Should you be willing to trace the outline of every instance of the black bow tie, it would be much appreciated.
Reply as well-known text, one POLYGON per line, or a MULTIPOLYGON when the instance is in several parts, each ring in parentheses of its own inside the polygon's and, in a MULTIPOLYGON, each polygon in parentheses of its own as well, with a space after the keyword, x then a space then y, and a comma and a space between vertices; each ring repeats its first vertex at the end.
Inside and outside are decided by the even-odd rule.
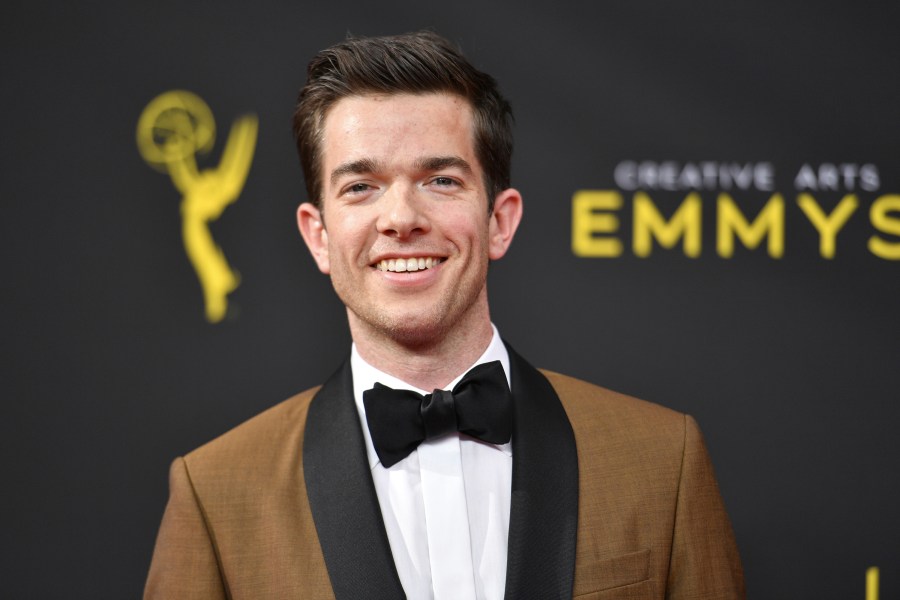
POLYGON ((362 394, 368 426, 377 455, 385 468, 390 467, 406 457, 423 441, 456 431, 493 444, 503 444, 510 441, 512 429, 512 399, 507 380, 499 360, 479 365, 470 370, 451 391, 437 389, 425 396, 409 390, 396 390, 378 383, 362 394))

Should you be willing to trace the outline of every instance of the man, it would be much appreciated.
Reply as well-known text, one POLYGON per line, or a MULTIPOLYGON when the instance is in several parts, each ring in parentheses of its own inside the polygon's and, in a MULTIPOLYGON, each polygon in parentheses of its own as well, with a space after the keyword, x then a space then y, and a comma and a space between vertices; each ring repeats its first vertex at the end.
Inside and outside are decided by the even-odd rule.
POLYGON ((488 261, 503 258, 522 216, 522 197, 509 185, 510 109, 490 77, 476 70, 445 40, 432 33, 347 40, 313 59, 295 116, 295 129, 310 200, 298 208, 298 226, 320 270, 329 276, 346 309, 353 342, 350 359, 321 387, 295 396, 172 464, 170 494, 144 595, 155 598, 571 598, 743 598, 743 578, 736 547, 700 433, 691 418, 560 375, 537 371, 501 341, 490 320, 486 284, 488 261))

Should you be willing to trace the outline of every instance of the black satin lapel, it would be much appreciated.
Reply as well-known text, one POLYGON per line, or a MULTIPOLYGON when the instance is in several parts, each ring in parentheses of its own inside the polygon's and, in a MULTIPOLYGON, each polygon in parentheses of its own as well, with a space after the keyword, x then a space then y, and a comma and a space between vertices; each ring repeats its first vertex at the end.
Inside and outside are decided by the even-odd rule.
POLYGON ((513 467, 508 559, 505 597, 510 600, 572 598, 577 530, 578 488, 577 453, 573 431, 560 400, 548 380, 507 345, 510 357, 512 388, 515 410, 513 437, 513 467))
POLYGON ((394 563, 369 467, 358 415, 353 398, 352 370, 347 362, 329 379, 311 402, 304 434, 303 461, 307 495, 336 600, 364 598, 392 600, 405 597, 394 563))

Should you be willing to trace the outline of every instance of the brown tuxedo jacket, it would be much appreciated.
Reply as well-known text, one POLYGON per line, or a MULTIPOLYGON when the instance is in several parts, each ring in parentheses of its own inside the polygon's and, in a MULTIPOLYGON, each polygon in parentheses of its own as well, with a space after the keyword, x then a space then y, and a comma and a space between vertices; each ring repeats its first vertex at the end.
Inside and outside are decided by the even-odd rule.
MULTIPOLYGON (((744 597, 743 575, 735 542, 699 429, 691 417, 555 373, 537 371, 510 349, 512 388, 514 396, 513 475, 506 592, 507 599, 727 599, 744 597)), ((170 473, 170 498, 160 527, 144 598, 310 598, 403 598, 373 486, 352 394, 352 377, 348 362, 321 388, 306 391, 274 407, 173 463, 170 473)))

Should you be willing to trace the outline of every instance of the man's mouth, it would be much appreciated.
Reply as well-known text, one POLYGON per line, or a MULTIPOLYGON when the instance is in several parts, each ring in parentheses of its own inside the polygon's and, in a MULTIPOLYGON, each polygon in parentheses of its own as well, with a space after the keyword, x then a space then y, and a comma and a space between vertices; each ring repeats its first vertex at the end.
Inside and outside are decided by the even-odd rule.
POLYGON ((382 260, 375 264, 375 268, 381 271, 396 272, 410 272, 428 269, 442 262, 445 259, 437 257, 413 257, 409 258, 395 258, 382 260))

